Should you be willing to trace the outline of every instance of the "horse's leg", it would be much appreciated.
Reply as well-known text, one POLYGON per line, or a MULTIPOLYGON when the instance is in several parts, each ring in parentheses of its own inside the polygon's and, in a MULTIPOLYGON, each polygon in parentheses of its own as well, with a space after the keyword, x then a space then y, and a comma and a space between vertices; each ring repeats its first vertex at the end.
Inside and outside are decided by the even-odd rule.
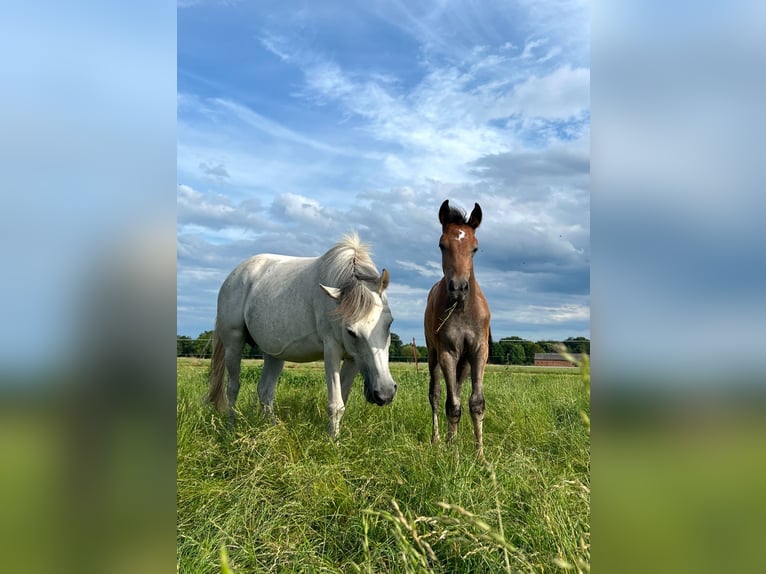
POLYGON ((269 355, 264 355, 264 362, 262 371, 257 388, 260 404, 265 415, 268 416, 272 423, 276 424, 277 421, 273 409, 273 401, 277 382, 284 365, 284 360, 278 359, 269 355))
POLYGON ((431 440, 432 444, 438 444, 439 440, 438 419, 438 411, 440 407, 441 384, 439 379, 440 375, 440 369, 436 351, 432 348, 428 348, 428 364, 430 377, 429 386, 429 400, 432 410, 432 435, 431 440))
POLYGON ((353 359, 345 359, 341 368, 340 375, 341 395, 344 406, 347 404, 348 398, 352 384, 356 375, 360 370, 353 359))
POLYGON ((478 458, 484 461, 483 444, 483 421, 485 409, 485 402, 483 390, 483 379, 488 352, 488 348, 484 347, 477 354, 471 362, 472 393, 469 400, 469 405, 473 424, 475 443, 478 458))
POLYGON ((327 411, 329 418, 329 426, 328 431, 332 439, 337 439, 339 432, 339 424, 345 409, 342 395, 340 371, 342 354, 341 349, 334 345, 325 345, 324 352, 324 361, 326 378, 328 393, 328 400, 327 411))
POLYGON ((448 424, 447 435, 447 443, 451 442, 457 434, 458 425, 461 417, 460 388, 457 378, 457 359, 448 352, 442 352, 439 357, 439 365, 444 376, 447 393, 447 398, 445 404, 445 411, 448 424))
POLYGON ((229 424, 233 427, 235 417, 234 410, 240 387, 240 371, 242 352, 244 345, 244 334, 237 331, 228 331, 223 341, 225 346, 225 358, 224 360, 228 377, 227 394, 229 409, 229 424))

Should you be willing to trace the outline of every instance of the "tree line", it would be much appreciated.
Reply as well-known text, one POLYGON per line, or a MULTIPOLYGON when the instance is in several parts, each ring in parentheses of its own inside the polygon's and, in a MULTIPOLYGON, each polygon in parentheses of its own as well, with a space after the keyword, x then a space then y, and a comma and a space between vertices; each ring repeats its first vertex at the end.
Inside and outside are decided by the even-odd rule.
MULTIPOLYGON (((534 364, 534 353, 558 353, 562 344, 568 352, 577 354, 582 353, 590 354, 590 340, 585 337, 570 337, 563 341, 542 340, 538 341, 529 341, 517 336, 509 336, 493 342, 491 348, 489 362, 494 364, 527 365, 534 364)), ((177 338, 177 357, 210 357, 212 350, 211 343, 213 330, 203 332, 195 339, 180 334, 177 338)), ((398 335, 392 332, 389 350, 389 357, 392 362, 410 362, 415 360, 415 353, 417 353, 417 360, 425 362, 427 358, 427 347, 416 345, 414 350, 411 343, 404 343, 398 335)), ((246 343, 242 358, 262 358, 261 350, 246 343)))

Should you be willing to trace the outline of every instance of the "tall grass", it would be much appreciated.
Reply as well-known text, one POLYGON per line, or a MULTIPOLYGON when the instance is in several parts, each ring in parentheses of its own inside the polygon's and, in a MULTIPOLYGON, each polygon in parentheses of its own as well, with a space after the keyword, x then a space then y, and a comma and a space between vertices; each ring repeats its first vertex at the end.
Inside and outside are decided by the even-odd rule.
MULTIPOLYGON (((392 366, 400 390, 391 406, 381 408, 365 403, 358 385, 352 392, 341 426, 340 440, 332 443, 326 435, 326 393, 322 368, 286 368, 277 388, 275 411, 281 423, 273 425, 258 413, 255 389, 260 370, 257 363, 244 367, 239 417, 233 430, 202 401, 206 386, 207 363, 200 360, 178 360, 178 568, 180 572, 222 572, 222 566, 237 572, 552 572, 560 568, 589 571, 589 433, 581 414, 590 410, 578 370, 489 367, 485 376, 487 411, 484 427, 486 465, 475 458, 470 417, 464 416, 454 444, 431 447, 427 373, 410 365, 392 366)), ((465 383, 464 404, 471 384, 465 383)))

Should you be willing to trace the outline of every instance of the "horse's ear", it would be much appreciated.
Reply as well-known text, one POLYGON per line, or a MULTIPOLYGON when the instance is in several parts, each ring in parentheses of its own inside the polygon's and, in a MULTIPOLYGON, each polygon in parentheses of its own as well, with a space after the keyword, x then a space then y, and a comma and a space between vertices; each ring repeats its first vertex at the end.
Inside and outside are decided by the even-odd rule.
POLYGON ((340 300, 342 293, 340 289, 334 287, 330 287, 320 284, 320 286, 325 293, 330 297, 336 300, 340 300))
POLYGON ((380 280, 378 286, 378 294, 382 294, 384 290, 388 287, 390 279, 390 275, 387 269, 383 269, 380 280))
POLYGON ((473 211, 472 211, 468 221, 468 225, 474 229, 478 228, 481 222, 482 218, 482 211, 480 205, 476 202, 473 211))
POLYGON ((439 211, 439 220, 442 225, 446 224, 448 213, 449 215, 449 201, 447 198, 442 204, 439 211))

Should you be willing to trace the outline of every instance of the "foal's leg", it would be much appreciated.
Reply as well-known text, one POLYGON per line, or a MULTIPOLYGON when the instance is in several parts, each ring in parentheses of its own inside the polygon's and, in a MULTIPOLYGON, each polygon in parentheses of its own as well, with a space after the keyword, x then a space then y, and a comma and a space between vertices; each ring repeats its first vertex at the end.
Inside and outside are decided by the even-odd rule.
POLYGON ((448 423, 447 436, 447 443, 451 442, 457 434, 458 425, 461 417, 460 386, 457 377, 457 359, 448 353, 444 352, 439 355, 439 364, 445 380, 445 384, 447 392, 447 398, 445 404, 445 412, 448 423))
POLYGON ((429 400, 432 410, 432 436, 431 440, 432 444, 438 444, 439 440, 438 419, 438 412, 440 405, 441 384, 439 379, 440 375, 440 369, 437 357, 437 352, 433 349, 428 349, 428 364, 430 377, 429 388, 429 400))
MULTIPOLYGON (((455 369, 456 377, 453 394, 452 405, 456 412, 456 418, 455 423, 448 428, 448 442, 453 440, 458 431, 458 424, 462 414, 461 397, 463 383, 470 373, 470 363, 464 358, 457 360, 455 369)), ((448 405, 450 402, 448 391, 448 405)))
POLYGON ((277 382, 284 365, 284 360, 278 359, 269 355, 264 355, 264 360, 263 369, 258 384, 257 389, 260 403, 262 407, 264 414, 269 417, 275 425, 277 421, 273 411, 273 401, 277 382))
POLYGON ((483 444, 483 421, 485 409, 485 402, 483 390, 483 378, 488 352, 486 347, 473 359, 471 365, 472 393, 469 400, 469 405, 473 424, 475 443, 478 458, 484 461, 483 444))

